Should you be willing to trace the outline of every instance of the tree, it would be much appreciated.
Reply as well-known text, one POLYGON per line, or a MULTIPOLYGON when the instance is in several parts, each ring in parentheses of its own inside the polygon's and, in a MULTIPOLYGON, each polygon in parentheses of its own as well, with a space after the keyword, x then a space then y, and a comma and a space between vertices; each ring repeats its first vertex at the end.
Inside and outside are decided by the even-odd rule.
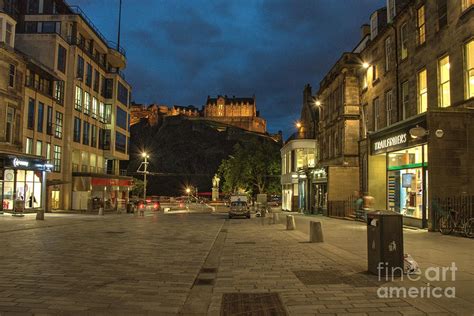
POLYGON ((142 180, 135 178, 133 178, 133 186, 131 191, 131 195, 134 196, 139 196, 143 195, 144 187, 144 183, 142 180))
POLYGON ((262 140, 256 139, 251 141, 236 145, 232 155, 222 161, 218 171, 223 181, 223 191, 229 193, 235 193, 240 187, 251 194, 260 193, 275 193, 280 192, 279 178, 281 170, 280 152, 277 144, 265 139, 262 140))

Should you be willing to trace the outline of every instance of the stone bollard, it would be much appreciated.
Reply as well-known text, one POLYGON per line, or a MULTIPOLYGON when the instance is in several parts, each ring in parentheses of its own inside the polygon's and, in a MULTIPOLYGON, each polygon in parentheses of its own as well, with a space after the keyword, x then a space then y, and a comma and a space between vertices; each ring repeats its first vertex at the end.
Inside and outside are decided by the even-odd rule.
POLYGON ((273 213, 272 219, 272 223, 274 224, 278 224, 279 220, 279 217, 278 213, 273 213))
POLYGON ((292 215, 288 215, 286 216, 287 222, 287 224, 286 229, 289 230, 295 230, 296 226, 294 216, 292 215))
POLYGON ((323 242, 324 240, 323 235, 322 226, 321 222, 317 221, 311 221, 310 224, 310 243, 323 242))
POLYGON ((104 212, 103 207, 100 207, 98 213, 98 215, 103 216, 104 214, 104 212))

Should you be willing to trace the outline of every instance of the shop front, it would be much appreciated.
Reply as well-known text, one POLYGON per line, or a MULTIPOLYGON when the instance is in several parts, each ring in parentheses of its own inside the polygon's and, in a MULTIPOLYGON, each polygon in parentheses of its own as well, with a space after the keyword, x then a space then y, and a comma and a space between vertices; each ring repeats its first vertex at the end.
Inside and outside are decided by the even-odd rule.
POLYGON ((103 206, 105 210, 125 210, 126 206, 129 201, 129 193, 133 185, 133 178, 129 177, 115 176, 103 174, 89 174, 75 173, 73 176, 73 181, 72 208, 75 210, 87 210, 91 211, 99 205, 103 206))
POLYGON ((425 130, 426 124, 425 120, 418 120, 409 124, 405 124, 375 133, 370 135, 370 154, 368 166, 368 183, 369 195, 373 196, 375 200, 374 209, 387 209, 404 215, 404 223, 411 226, 426 227, 428 218, 428 148, 426 132, 423 136, 413 130, 425 130))
POLYGON ((51 171, 52 165, 47 164, 45 160, 35 156, 0 153, 0 191, 2 202, 0 205, 0 211, 35 212, 43 207, 44 192, 46 180, 46 172, 51 171))
POLYGON ((314 196, 315 206, 315 212, 323 214, 327 214, 327 173, 326 168, 321 168, 313 170, 312 182, 314 187, 314 191, 315 197, 314 196))

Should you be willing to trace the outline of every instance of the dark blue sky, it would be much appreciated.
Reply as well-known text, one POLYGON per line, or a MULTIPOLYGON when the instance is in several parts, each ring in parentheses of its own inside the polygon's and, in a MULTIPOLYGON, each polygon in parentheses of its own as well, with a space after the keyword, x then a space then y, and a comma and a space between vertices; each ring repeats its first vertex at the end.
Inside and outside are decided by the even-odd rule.
MULTIPOLYGON (((350 51, 360 41, 360 25, 368 23, 371 12, 385 5, 386 0, 155 0, 123 0, 122 15, 122 45, 127 51, 128 65, 125 72, 126 78, 133 86, 133 99, 139 103, 150 103, 187 105, 191 104, 201 107, 205 102, 208 95, 215 96, 219 94, 242 96, 256 95, 257 107, 263 117, 267 119, 269 132, 283 131, 286 138, 293 130, 293 122, 299 118, 304 85, 310 82, 316 92, 321 79, 339 57, 343 51, 350 51)), ((119 0, 79 0, 69 3, 79 5, 98 27, 105 36, 115 41, 117 37, 118 5, 119 0)))

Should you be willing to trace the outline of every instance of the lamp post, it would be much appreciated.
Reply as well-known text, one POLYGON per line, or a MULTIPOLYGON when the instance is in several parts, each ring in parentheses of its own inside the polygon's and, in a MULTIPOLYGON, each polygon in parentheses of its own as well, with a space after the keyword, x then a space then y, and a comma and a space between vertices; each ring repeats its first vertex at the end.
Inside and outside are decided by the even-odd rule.
POLYGON ((143 161, 144 167, 144 184, 143 195, 144 203, 146 203, 146 199, 147 181, 147 173, 148 160, 149 156, 145 151, 144 153, 143 151, 142 156, 144 159, 144 163, 143 161))

